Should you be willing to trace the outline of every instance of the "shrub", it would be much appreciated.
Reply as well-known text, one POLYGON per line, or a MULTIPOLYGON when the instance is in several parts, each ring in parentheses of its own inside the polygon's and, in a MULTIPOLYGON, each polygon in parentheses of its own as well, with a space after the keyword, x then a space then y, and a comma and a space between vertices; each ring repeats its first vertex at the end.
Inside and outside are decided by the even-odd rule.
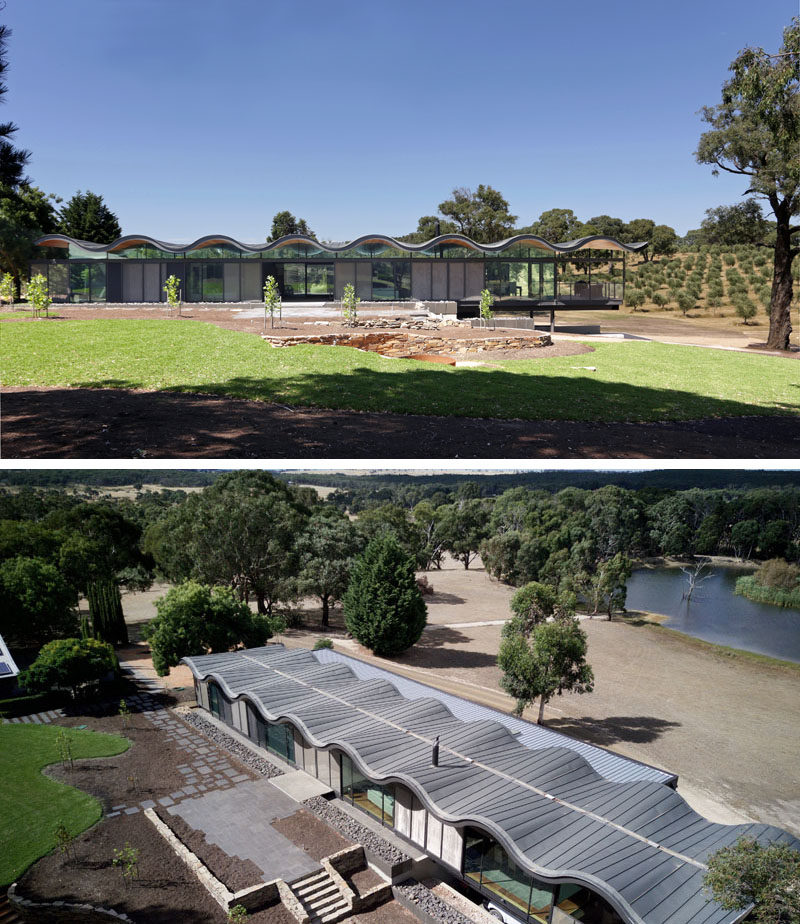
POLYGON ((743 323, 746 325, 749 319, 753 317, 756 313, 756 308, 748 297, 742 293, 738 293, 734 299, 734 303, 736 314, 743 319, 743 323))
POLYGON ((435 593, 433 586, 431 585, 427 576, 423 574, 416 578, 416 583, 418 588, 423 596, 432 595, 435 593))
POLYGON ((392 656, 402 653, 419 639, 426 624, 427 610, 415 578, 415 562, 401 547, 393 533, 382 533, 370 542, 361 556, 354 561, 348 589, 342 601, 347 629, 361 644, 380 656, 392 656))
POLYGON ((325 638, 320 638, 314 643, 313 650, 330 649, 334 647, 331 639, 325 638))
POLYGON ((29 281, 27 288, 27 296, 33 308, 34 315, 38 317, 43 310, 49 316, 49 308, 52 303, 46 278, 41 274, 35 274, 29 281))
POLYGON ((773 558, 762 563, 753 576, 758 583, 771 588, 789 590, 796 590, 800 584, 800 566, 788 562, 780 558, 773 558))
POLYGON ((667 304, 668 300, 667 295, 661 292, 655 291, 652 297, 652 301, 655 305, 659 307, 663 307, 667 304))
POLYGON ((69 688, 75 697, 80 688, 91 683, 96 683, 117 672, 118 664, 113 648, 110 644, 94 639, 71 638, 55 640, 43 646, 33 664, 19 675, 19 684, 30 693, 46 692, 54 688, 69 688))
POLYGON ((625 303, 635 311, 637 307, 641 307, 644 303, 645 299, 644 293, 639 289, 629 289, 625 294, 625 303))

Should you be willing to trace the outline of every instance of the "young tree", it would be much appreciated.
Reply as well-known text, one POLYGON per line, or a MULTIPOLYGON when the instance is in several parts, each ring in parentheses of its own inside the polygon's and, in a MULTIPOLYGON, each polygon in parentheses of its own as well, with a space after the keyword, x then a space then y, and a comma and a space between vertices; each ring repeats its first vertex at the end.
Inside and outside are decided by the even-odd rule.
POLYGON ((480 184, 474 192, 466 187, 455 188, 452 192, 452 198, 439 204, 438 209, 441 214, 452 219, 462 234, 478 242, 489 243, 501 240, 512 234, 517 216, 509 214, 509 204, 499 192, 491 187, 480 184))
POLYGON ((169 312, 177 308, 180 314, 180 293, 181 279, 173 274, 166 278, 163 290, 166 296, 169 312))
POLYGON ((266 319, 268 314, 270 318, 271 327, 274 327, 274 314, 281 311, 281 298, 279 288, 276 280, 272 275, 268 275, 263 288, 265 314, 264 321, 264 327, 266 330, 266 319))
POLYGON ((341 302, 341 307, 344 323, 348 326, 357 326, 358 322, 358 306, 361 300, 356 295, 355 285, 348 283, 344 287, 341 302))
POLYGON ((0 282, 0 300, 5 301, 12 305, 13 305, 15 298, 15 291, 14 278, 12 274, 8 272, 4 273, 0 282))
POLYGON ((290 235, 299 235, 314 238, 314 234, 308 226, 305 220, 296 218, 289 210, 277 212, 273 218, 270 232, 267 238, 268 243, 274 241, 282 237, 290 235))
POLYGON ((793 235, 800 231, 800 225, 792 225, 792 219, 800 210, 800 101, 800 17, 794 17, 783 33, 783 43, 779 55, 769 55, 761 48, 745 48, 730 65, 732 76, 723 86, 721 104, 701 109, 703 120, 712 127, 702 134, 696 153, 697 162, 713 165, 715 174, 720 170, 747 177, 749 194, 767 199, 776 220, 776 235, 768 344, 771 349, 788 349, 791 330, 791 306, 793 294, 792 263, 800 248, 793 241, 793 235))
POLYGON ((110 674, 117 674, 118 664, 112 645, 93 639, 67 638, 52 641, 43 646, 33 664, 19 675, 20 686, 30 693, 46 692, 56 687, 70 689, 75 697, 81 686, 105 679, 110 674))
POLYGON ((783 844, 760 845, 754 838, 740 837, 735 845, 721 848, 707 859, 708 870, 704 877, 704 884, 714 899, 723 909, 731 911, 744 909, 751 905, 756 905, 747 919, 755 924, 797 924, 800 918, 800 851, 783 844))
POLYGON ((481 292, 479 310, 481 320, 485 324, 494 318, 494 313, 492 309, 493 301, 493 297, 491 293, 488 289, 483 289, 481 292))
POLYGON ((264 616, 253 613, 247 604, 237 599, 230 588, 209 586, 187 581, 171 589, 155 603, 158 615, 144 627, 142 635, 149 642, 153 657, 153 664, 159 676, 167 676, 170 667, 177 665, 182 657, 229 650, 240 645, 246 648, 262 646, 278 627, 276 622, 264 616))
POLYGON ((498 658, 498 665, 503 672, 500 685, 516 700, 515 714, 520 715, 529 704, 541 698, 537 721, 541 725, 546 703, 555 695, 568 691, 580 693, 593 691, 594 679, 592 669, 586 662, 587 638, 573 614, 565 612, 552 621, 535 625, 528 633, 518 616, 504 624, 498 658))
POLYGON ((400 654, 418 641, 426 624, 427 609, 416 581, 414 560, 404 552, 394 536, 388 534, 379 536, 369 543, 364 552, 353 564, 350 581, 343 600, 345 620, 348 631, 363 645, 379 656, 391 657, 400 654))
POLYGON ((525 585, 516 592, 512 598, 510 604, 511 611, 518 622, 519 629, 527 633, 531 632, 535 626, 542 624, 558 613, 563 613, 574 607, 574 601, 562 597, 553 586, 533 581, 525 585))
POLYGON ((80 240, 109 244, 122 235, 117 216, 104 204, 103 197, 88 190, 84 193, 79 190, 66 204, 60 212, 59 232, 80 240))
POLYGON ((319 598, 322 605, 322 627, 328 627, 330 606, 341 599, 348 585, 352 563, 360 548, 359 533, 345 515, 332 516, 321 513, 311 517, 303 534, 298 538, 297 547, 300 557, 299 587, 301 592, 313 594, 319 598))

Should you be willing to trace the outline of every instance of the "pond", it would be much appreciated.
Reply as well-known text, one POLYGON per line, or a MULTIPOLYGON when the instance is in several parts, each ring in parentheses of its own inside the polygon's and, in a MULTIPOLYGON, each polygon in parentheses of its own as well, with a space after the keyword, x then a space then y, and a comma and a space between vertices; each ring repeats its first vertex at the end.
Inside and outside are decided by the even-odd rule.
POLYGON ((740 569, 715 567, 707 578, 698 584, 689 602, 682 598, 687 588, 687 576, 679 568, 661 567, 653 569, 643 568, 635 570, 627 586, 627 609, 644 610, 670 617, 663 623, 668 627, 710 642, 742 649, 800 663, 800 610, 757 603, 734 593, 736 578, 749 572, 740 569))

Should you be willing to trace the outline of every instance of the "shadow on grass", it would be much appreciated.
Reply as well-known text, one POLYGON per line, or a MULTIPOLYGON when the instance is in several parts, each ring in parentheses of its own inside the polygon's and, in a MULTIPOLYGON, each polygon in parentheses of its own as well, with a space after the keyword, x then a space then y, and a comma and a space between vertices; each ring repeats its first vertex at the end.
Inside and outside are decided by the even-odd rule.
POLYGON ((614 716, 601 719, 586 717, 567 717, 547 720, 547 727, 579 739, 606 746, 619 742, 646 743, 654 741, 671 728, 680 727, 681 723, 664 720, 650 716, 614 716))
POLYGON ((455 594, 444 592, 435 592, 426 598, 426 602, 435 604, 456 605, 466 603, 465 599, 455 594))
MULTIPOLYGON (((365 411, 513 419, 547 419, 599 421, 650 421, 775 414, 795 414, 800 412, 799 402, 767 401, 763 406, 743 401, 714 398, 679 389, 608 382, 585 376, 543 374, 538 367, 519 371, 464 369, 445 370, 422 367, 389 372, 360 367, 340 373, 311 372, 273 379, 235 376, 225 380, 165 386, 161 391, 212 394, 293 405, 365 411)), ((72 383, 75 388, 148 388, 148 384, 118 377, 72 383)))

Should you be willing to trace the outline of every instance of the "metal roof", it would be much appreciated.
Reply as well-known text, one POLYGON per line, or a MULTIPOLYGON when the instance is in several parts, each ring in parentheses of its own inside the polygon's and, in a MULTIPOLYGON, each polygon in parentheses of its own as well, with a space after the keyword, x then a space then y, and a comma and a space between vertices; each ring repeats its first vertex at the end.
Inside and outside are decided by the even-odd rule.
MULTIPOLYGON (((184 659, 197 678, 215 680, 230 699, 245 698, 269 721, 290 720, 315 747, 336 747, 347 753, 365 775, 378 782, 399 782, 410 788, 431 812, 446 823, 475 825, 491 833, 520 865, 544 880, 580 881, 602 895, 632 924, 733 924, 743 913, 726 911, 710 900, 702 887, 707 855, 745 835, 764 843, 781 842, 800 849, 800 841, 777 827, 759 824, 715 825, 693 811, 676 791, 649 779, 616 780, 604 775, 564 736, 523 742, 505 722, 472 711, 475 705, 421 685, 428 695, 412 697, 404 678, 328 651, 289 650, 280 645, 184 659), (431 767, 431 746, 436 735, 440 736, 440 766, 431 767)), ((606 771, 615 772, 612 764, 602 764, 606 771)))
POLYGON ((648 246, 648 242, 623 243, 614 238, 593 234, 570 242, 553 243, 536 235, 518 234, 504 240, 492 243, 479 243, 462 234, 441 234, 423 243, 413 244, 380 234, 363 235, 349 242, 335 243, 318 241, 311 237, 302 235, 287 235, 270 242, 247 244, 224 234, 206 235, 188 244, 183 244, 161 241, 148 235, 124 235, 107 244, 83 241, 58 233, 44 236, 34 242, 39 246, 67 247, 71 243, 89 252, 111 253, 146 244, 163 251, 175 253, 222 245, 229 246, 251 253, 275 250, 281 247, 299 244, 309 246, 319 251, 334 254, 373 244, 379 244, 412 253, 425 251, 438 246, 456 245, 487 254, 496 254, 517 244, 524 244, 557 254, 586 249, 618 250, 633 253, 640 252, 648 246))
POLYGON ((0 636, 0 678, 5 679, 11 677, 16 677, 20 672, 1 635, 0 636))

